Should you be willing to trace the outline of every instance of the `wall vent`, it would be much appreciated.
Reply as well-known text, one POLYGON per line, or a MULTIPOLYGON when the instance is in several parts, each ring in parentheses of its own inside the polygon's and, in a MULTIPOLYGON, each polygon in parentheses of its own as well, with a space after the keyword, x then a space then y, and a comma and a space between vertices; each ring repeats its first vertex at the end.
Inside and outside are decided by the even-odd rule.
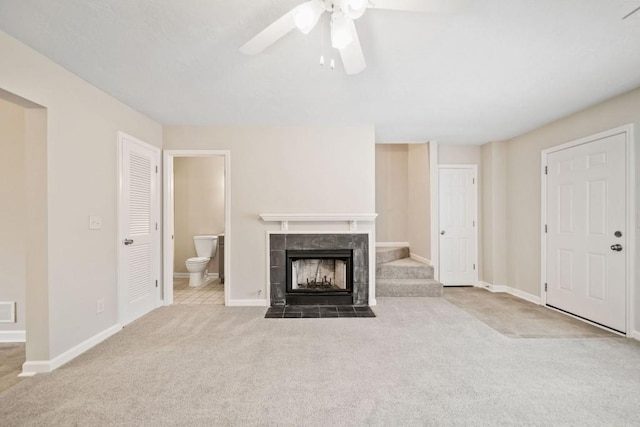
POLYGON ((0 302, 0 323, 16 323, 16 301, 10 302, 0 302))

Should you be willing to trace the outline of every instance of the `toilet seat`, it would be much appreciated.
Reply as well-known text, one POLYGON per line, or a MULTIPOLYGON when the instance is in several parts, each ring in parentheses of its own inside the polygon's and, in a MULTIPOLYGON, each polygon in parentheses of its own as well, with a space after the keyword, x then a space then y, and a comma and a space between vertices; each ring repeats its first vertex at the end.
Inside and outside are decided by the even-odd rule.
POLYGON ((190 263, 198 263, 209 262, 210 258, 204 257, 192 257, 194 258, 190 258, 185 262, 190 263))

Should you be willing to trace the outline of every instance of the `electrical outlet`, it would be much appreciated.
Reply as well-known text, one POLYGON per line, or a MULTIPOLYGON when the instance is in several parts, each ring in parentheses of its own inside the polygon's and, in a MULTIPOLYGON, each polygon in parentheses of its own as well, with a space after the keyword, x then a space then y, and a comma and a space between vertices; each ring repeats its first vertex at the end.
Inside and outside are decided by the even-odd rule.
POLYGON ((101 229, 101 217, 99 216, 89 216, 89 228, 90 230, 94 230, 101 229))
POLYGON ((103 312, 104 312, 104 299, 98 299, 96 305, 96 313, 99 314, 103 312))

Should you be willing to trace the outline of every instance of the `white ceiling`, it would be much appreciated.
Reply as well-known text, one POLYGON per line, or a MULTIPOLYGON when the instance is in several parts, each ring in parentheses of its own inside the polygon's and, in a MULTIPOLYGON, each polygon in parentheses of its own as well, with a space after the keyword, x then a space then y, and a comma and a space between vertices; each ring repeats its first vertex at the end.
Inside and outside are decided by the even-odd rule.
POLYGON ((287 126, 375 125, 378 142, 437 140, 442 143, 475 144, 512 137, 603 100, 640 86, 640 15, 623 21, 622 17, 640 5, 640 0, 471 0, 468 8, 456 15, 419 14, 369 9, 356 24, 369 68, 356 76, 346 76, 339 63, 335 71, 318 65, 321 48, 319 26, 306 36, 295 30, 259 56, 244 56, 237 49, 264 27, 304 0, 0 0, 0 29, 26 43, 89 82, 163 124, 196 125, 287 126))

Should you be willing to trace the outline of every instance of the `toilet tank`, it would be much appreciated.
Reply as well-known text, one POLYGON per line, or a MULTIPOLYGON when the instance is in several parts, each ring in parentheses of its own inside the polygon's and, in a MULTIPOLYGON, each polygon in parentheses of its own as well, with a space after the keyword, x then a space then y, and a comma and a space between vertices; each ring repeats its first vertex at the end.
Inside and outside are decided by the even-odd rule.
POLYGON ((214 235, 197 235, 193 237, 197 257, 203 257, 210 258, 214 257, 217 247, 217 243, 218 237, 214 235))

